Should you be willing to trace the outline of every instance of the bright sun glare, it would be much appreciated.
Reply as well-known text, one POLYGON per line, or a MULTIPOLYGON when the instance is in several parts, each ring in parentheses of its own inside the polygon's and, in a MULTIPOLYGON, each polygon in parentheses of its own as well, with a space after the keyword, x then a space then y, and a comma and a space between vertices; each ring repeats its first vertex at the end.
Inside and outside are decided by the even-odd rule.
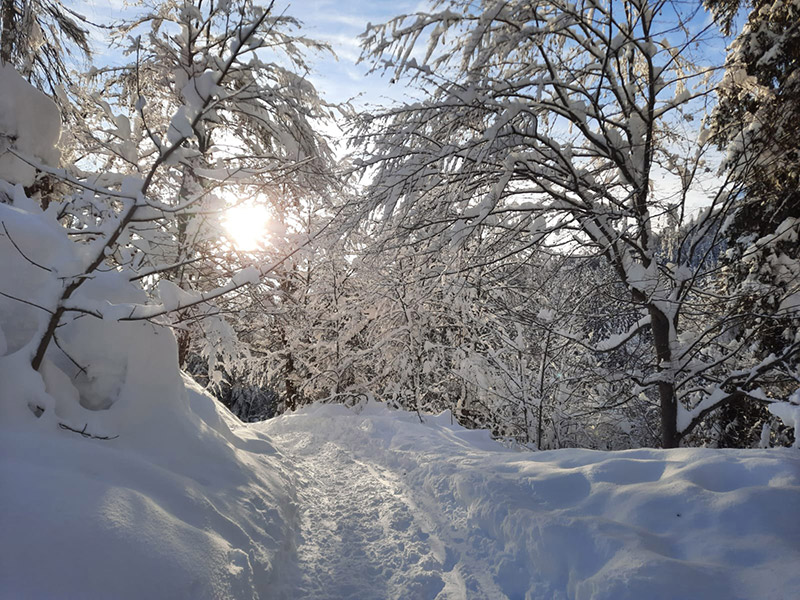
POLYGON ((227 211, 223 220, 223 224, 237 250, 250 251, 257 249, 267 235, 267 224, 269 220, 267 210, 263 206, 241 205, 227 211))

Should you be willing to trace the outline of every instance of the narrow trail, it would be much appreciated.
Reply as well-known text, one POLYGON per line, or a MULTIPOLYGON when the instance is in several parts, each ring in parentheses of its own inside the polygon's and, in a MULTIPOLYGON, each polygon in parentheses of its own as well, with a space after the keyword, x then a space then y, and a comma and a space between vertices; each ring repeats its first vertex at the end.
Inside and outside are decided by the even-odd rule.
POLYGON ((560 600, 575 598, 603 600, 752 599, 785 600, 787 591, 797 589, 797 520, 791 511, 800 496, 797 456, 782 451, 662 450, 639 449, 612 453, 573 449, 531 454, 500 446, 485 431, 467 430, 453 424, 448 413, 420 418, 373 402, 353 409, 335 405, 319 405, 250 427, 265 436, 287 474, 286 549, 273 565, 269 597, 276 600, 560 600))
MULTIPOLYGON (((300 529, 297 542, 298 568, 295 581, 287 583, 297 592, 295 597, 319 600, 384 600, 392 598, 414 600, 455 600, 467 597, 467 588, 456 557, 460 554, 452 551, 454 541, 443 542, 440 523, 438 535, 433 534, 434 520, 410 496, 408 488, 389 470, 362 462, 333 442, 318 443, 310 434, 292 433, 273 437, 276 446, 295 463, 298 475, 298 501, 300 505, 300 529)), ((492 597, 489 595, 469 593, 469 598, 492 597)))

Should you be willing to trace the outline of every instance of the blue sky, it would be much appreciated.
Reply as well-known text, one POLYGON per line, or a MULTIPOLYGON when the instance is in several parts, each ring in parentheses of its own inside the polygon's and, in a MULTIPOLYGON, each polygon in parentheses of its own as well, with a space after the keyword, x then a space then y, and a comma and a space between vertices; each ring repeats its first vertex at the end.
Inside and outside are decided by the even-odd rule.
MULTIPOLYGON (((356 106, 386 102, 386 98, 399 101, 404 98, 403 88, 389 83, 389 78, 376 74, 367 77, 368 65, 357 63, 360 53, 358 36, 364 31, 368 23, 380 23, 388 20, 392 17, 422 9, 427 4, 421 0, 276 0, 275 13, 283 12, 300 20, 304 25, 303 34, 315 40, 327 42, 333 48, 338 60, 328 56, 313 57, 309 62, 314 66, 309 76, 322 95, 329 101, 341 102, 353 99, 356 106)), ((123 16, 131 17, 138 13, 137 7, 131 7, 123 0, 77 0, 68 3, 92 21, 107 24, 123 16)), ((126 63, 117 52, 108 50, 108 44, 102 38, 102 34, 95 34, 97 42, 96 63, 126 63)))
POLYGON ((288 13, 305 22, 308 36, 331 44, 338 57, 338 61, 328 59, 317 61, 317 72, 311 75, 314 82, 326 98, 335 101, 343 101, 361 95, 356 104, 376 103, 386 98, 403 99, 403 90, 389 83, 389 78, 374 74, 367 77, 368 64, 356 64, 360 53, 358 36, 364 31, 368 23, 382 23, 396 16, 421 9, 426 4, 417 0, 349 0, 295 0, 289 4, 288 13))
MULTIPOLYGON (((295 17, 304 24, 302 33, 308 37, 330 44, 339 60, 326 55, 310 60, 313 70, 309 76, 324 98, 333 102, 341 102, 353 99, 358 108, 367 104, 386 104, 388 100, 404 100, 408 91, 402 85, 392 84, 378 73, 367 76, 368 64, 357 64, 360 52, 358 35, 364 32, 368 23, 383 23, 396 16, 425 10, 430 7, 427 0, 276 0, 274 11, 295 17)), ((108 24, 123 16, 132 17, 141 10, 125 0, 66 0, 70 5, 93 21, 108 24)), ((720 62, 724 59, 725 43, 721 38, 705 40, 699 51, 700 59, 720 62)), ((124 63, 119 54, 108 50, 108 43, 98 38, 96 62, 124 63)), ((710 16, 702 10, 695 18, 701 22, 709 22, 710 16)), ((254 0, 264 6, 270 0, 254 0)), ((146 0, 153 5, 160 0, 146 0)), ((103 37, 95 31, 96 38, 103 37)))

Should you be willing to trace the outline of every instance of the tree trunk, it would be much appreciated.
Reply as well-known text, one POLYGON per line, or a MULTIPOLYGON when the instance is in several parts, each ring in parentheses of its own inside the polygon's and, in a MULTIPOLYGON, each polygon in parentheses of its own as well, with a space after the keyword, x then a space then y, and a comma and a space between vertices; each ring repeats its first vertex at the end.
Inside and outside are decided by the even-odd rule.
POLYGON ((661 411, 662 443, 662 448, 677 448, 679 444, 680 438, 677 429, 677 407, 674 390, 674 384, 671 382, 659 382, 658 386, 660 399, 661 411))
POLYGON ((0 33, 0 62, 10 65, 14 48, 15 28, 15 0, 1 0, 2 4, 0 7, 0 19, 2 19, 2 30, 0 33))
MULTIPOLYGON (((660 400, 662 445, 663 448, 677 448, 680 439, 677 429, 677 403, 674 383, 671 373, 668 378, 658 382, 658 388, 660 400)), ((653 339, 660 371, 664 371, 664 366, 670 369, 672 361, 670 343, 670 323, 668 318, 657 308, 651 305, 649 309, 653 339)))
POLYGON ((285 335, 283 337, 285 350, 285 365, 284 370, 286 402, 285 401, 286 411, 293 411, 297 409, 298 394, 297 387, 294 382, 295 370, 293 356, 288 347, 288 342, 285 335))
POLYGON ((188 361, 191 344, 191 335, 189 331, 182 329, 177 332, 178 360, 179 368, 183 369, 188 361))

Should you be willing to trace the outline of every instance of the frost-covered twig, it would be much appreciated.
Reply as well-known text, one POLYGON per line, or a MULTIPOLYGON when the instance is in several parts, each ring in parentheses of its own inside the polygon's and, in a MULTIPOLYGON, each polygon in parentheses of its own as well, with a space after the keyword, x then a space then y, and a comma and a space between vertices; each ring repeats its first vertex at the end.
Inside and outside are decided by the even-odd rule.
MULTIPOLYGON (((117 242, 134 218, 137 211, 145 204, 144 200, 155 177, 162 165, 168 164, 171 158, 191 135, 188 131, 182 132, 173 140, 170 146, 162 150, 145 177, 135 197, 120 195, 123 199, 123 208, 120 214, 111 222, 105 238, 102 238, 96 246, 94 258, 90 259, 84 271, 84 275, 94 272, 105 260, 108 252, 117 242)), ((66 285, 37 344, 31 363, 35 371, 40 368, 46 352, 64 313, 68 310, 77 310, 96 315, 96 311, 84 310, 77 306, 68 306, 68 302, 77 289, 86 281, 86 277, 77 277, 66 285)), ((245 44, 269 15, 269 10, 265 10, 245 31, 240 31, 238 44, 232 49, 231 56, 226 60, 215 81, 217 87, 225 79, 245 44)), ((205 110, 212 101, 212 95, 208 95, 202 102, 189 125, 190 131, 194 132, 198 124, 205 117, 205 110)), ((217 297, 245 284, 234 284, 218 288, 218 292, 209 296, 217 297)))

